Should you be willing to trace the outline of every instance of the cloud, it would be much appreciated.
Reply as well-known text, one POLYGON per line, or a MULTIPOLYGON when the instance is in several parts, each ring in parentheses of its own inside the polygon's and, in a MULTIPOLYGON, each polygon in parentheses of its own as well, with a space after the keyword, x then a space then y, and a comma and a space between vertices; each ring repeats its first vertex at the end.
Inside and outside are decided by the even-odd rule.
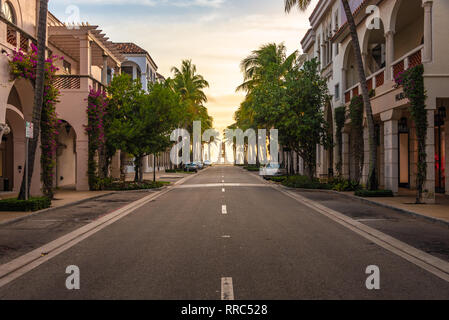
MULTIPOLYGON (((106 5, 127 6, 134 5, 149 6, 153 7, 154 6, 161 5, 181 7, 208 7, 217 8, 224 4, 226 0, 77 0, 75 5, 81 5, 85 4, 94 5, 106 5)), ((70 0, 56 0, 56 2, 65 4, 70 5, 75 4, 70 0)))
MULTIPOLYGON (((233 114, 244 98, 242 93, 235 94, 235 89, 243 80, 239 65, 242 59, 263 44, 271 42, 279 43, 284 42, 288 49, 289 53, 300 49, 300 41, 309 27, 308 17, 311 11, 304 13, 295 11, 288 15, 284 14, 283 1, 262 0, 105 0, 73 0, 80 8, 83 22, 88 18, 91 24, 98 25, 113 42, 134 42, 148 51, 159 67, 159 72, 168 78, 172 66, 179 66, 182 59, 192 59, 201 74, 209 81, 210 87, 206 92, 209 98, 208 108, 217 128, 224 128, 233 123, 233 114), (92 4, 127 5, 122 7, 107 7, 107 14, 102 10, 92 10, 92 4), (145 5, 152 8, 146 10, 138 7, 137 4, 145 5)), ((67 0, 52 0, 51 6, 59 8, 59 16, 63 21, 65 7, 58 5, 67 0)))

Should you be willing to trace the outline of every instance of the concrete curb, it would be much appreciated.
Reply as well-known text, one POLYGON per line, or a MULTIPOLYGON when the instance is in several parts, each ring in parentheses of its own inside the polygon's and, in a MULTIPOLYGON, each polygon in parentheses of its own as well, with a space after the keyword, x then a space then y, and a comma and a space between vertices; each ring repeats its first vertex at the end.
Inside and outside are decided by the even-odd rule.
POLYGON ((366 203, 389 209, 391 209, 399 213, 411 215, 417 218, 425 219, 426 220, 435 223, 441 224, 447 227, 449 227, 449 221, 442 219, 425 215, 423 214, 412 211, 406 209, 400 208, 387 204, 380 203, 369 199, 360 197, 353 195, 345 194, 332 190, 316 190, 321 192, 326 191, 332 193, 341 195, 351 199, 356 199, 366 203))
POLYGON ((94 221, 60 237, 15 259, 0 265, 0 287, 1 287, 30 271, 80 242, 86 239, 97 232, 114 223, 126 216, 134 212, 148 203, 174 190, 174 187, 187 181, 197 175, 192 175, 179 180, 169 187, 159 189, 158 191, 141 198, 105 215, 94 221))
POLYGON ((400 208, 387 204, 380 203, 366 198, 356 196, 343 193, 333 190, 304 189, 298 188, 290 188, 286 187, 281 184, 268 180, 264 180, 265 182, 270 184, 277 185, 286 190, 293 190, 311 192, 322 193, 337 194, 354 200, 358 200, 365 203, 393 210, 399 213, 404 214, 410 215, 416 218, 422 219, 430 222, 440 224, 446 227, 449 227, 449 222, 443 219, 432 217, 412 211, 405 209, 400 208))
POLYGON ((369 204, 385 208, 390 209, 402 214, 412 215, 413 217, 429 221, 430 222, 440 224, 446 227, 449 227, 449 221, 433 217, 428 216, 412 211, 400 208, 394 206, 373 201, 366 198, 360 197, 353 195, 346 194, 333 190, 304 189, 298 188, 289 188, 282 185, 278 184, 282 188, 293 191, 294 190, 299 191, 321 193, 336 194, 353 200, 357 200, 369 204))
MULTIPOLYGON (((135 190, 111 191, 102 195, 98 195, 68 203, 64 205, 56 207, 52 207, 45 209, 33 212, 24 216, 5 221, 0 223, 0 227, 15 223, 47 212, 55 210, 69 207, 84 203, 85 202, 102 198, 109 195, 121 193, 129 193, 134 192, 139 193, 139 192, 143 193, 152 191, 156 192, 175 184, 177 182, 172 182, 168 185, 164 186, 160 188, 150 189, 135 190)), ((177 180, 179 181, 189 176, 187 176, 177 180)))
POLYGON ((80 200, 68 203, 64 205, 56 207, 52 207, 45 209, 33 212, 27 215, 9 220, 8 221, 0 222, 0 226, 3 226, 11 224, 20 221, 36 216, 46 212, 53 211, 57 209, 67 208, 68 207, 84 203, 85 202, 101 198, 105 196, 117 193, 116 191, 111 191, 111 192, 100 195, 98 195, 80 200))

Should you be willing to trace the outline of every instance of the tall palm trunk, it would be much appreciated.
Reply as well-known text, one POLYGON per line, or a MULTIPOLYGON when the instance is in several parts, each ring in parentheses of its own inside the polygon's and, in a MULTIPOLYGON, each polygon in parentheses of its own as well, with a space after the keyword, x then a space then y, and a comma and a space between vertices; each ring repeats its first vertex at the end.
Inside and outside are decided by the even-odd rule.
POLYGON ((38 26, 37 35, 37 46, 38 50, 35 85, 34 90, 34 105, 32 117, 33 129, 34 138, 29 140, 28 157, 28 170, 24 170, 23 178, 19 195, 19 200, 24 200, 30 189, 32 176, 33 176, 36 151, 39 139, 44 89, 45 74, 44 74, 46 50, 47 23, 48 5, 48 0, 39 0, 39 7, 38 26), (28 179, 25 178, 26 172, 28 172, 28 179))
POLYGON ((369 162, 369 173, 367 187, 370 190, 375 190, 378 188, 377 171, 377 146, 375 134, 375 128, 372 110, 365 73, 359 41, 357 33, 357 28, 349 5, 348 0, 341 0, 345 11, 351 36, 352 40, 358 72, 361 86, 362 94, 367 120, 369 136, 370 157, 369 162))

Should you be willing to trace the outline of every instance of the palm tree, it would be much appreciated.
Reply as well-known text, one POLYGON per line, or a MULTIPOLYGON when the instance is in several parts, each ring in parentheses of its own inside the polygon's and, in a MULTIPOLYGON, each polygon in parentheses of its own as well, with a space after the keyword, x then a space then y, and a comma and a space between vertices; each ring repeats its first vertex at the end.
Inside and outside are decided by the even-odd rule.
POLYGON ((44 85, 44 72, 46 48, 47 25, 48 5, 48 0, 39 0, 39 7, 38 26, 37 35, 37 45, 38 51, 35 83, 34 92, 34 105, 32 118, 34 138, 29 140, 28 157, 28 170, 25 170, 19 195, 19 199, 24 200, 29 193, 31 183, 31 179, 33 175, 36 151, 39 138, 41 117, 43 103, 44 85), (26 172, 28 172, 28 179, 25 178, 26 172))
MULTIPOLYGON (((357 29, 348 0, 341 0, 346 16, 352 40, 352 44, 354 49, 356 62, 362 91, 362 94, 367 120, 369 135, 370 156, 369 163, 369 176, 367 186, 368 190, 375 190, 378 188, 377 171, 377 146, 375 134, 375 128, 371 104, 369 94, 366 78, 359 41, 357 33, 357 29)), ((311 4, 311 0, 285 0, 285 10, 288 14, 294 6, 303 11, 311 4)))
POLYGON ((244 83, 237 87, 237 91, 245 91, 249 93, 251 89, 257 86, 260 82, 270 66, 274 66, 277 72, 274 75, 279 78, 277 80, 281 79, 282 77, 296 59, 297 55, 297 51, 286 57, 286 48, 284 44, 277 45, 274 43, 270 43, 260 47, 258 50, 254 50, 249 56, 242 60, 241 65, 240 63, 241 70, 244 76, 244 83))
POLYGON ((173 66, 172 70, 174 77, 171 82, 172 88, 181 95, 182 99, 187 105, 188 116, 184 124, 187 129, 191 129, 193 120, 201 120, 204 129, 209 129, 212 125, 212 118, 208 115, 207 108, 203 106, 208 100, 204 90, 209 87, 209 83, 205 80, 203 76, 197 73, 196 65, 192 64, 191 60, 182 60, 181 70, 173 66))

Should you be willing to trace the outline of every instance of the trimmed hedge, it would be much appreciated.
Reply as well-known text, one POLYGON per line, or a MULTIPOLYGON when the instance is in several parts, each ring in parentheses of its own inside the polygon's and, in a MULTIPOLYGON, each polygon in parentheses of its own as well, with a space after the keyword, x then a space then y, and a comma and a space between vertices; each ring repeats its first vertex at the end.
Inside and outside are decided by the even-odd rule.
POLYGON ((390 190, 377 190, 373 191, 365 190, 359 190, 355 192, 355 194, 356 196, 368 198, 369 197, 394 197, 394 195, 392 191, 390 190))
POLYGON ((25 212, 32 212, 37 211, 51 207, 51 200, 46 197, 35 197, 28 200, 8 199, 0 200, 0 211, 25 212))
POLYGON ((266 180, 269 180, 274 182, 281 183, 285 181, 288 177, 286 176, 264 176, 265 181, 266 180))
POLYGON ((125 191, 140 190, 155 189, 163 187, 165 185, 170 184, 170 182, 165 182, 161 181, 151 182, 147 181, 143 182, 121 182, 117 181, 119 182, 114 182, 103 187, 103 190, 112 191, 125 191))
POLYGON ((328 184, 321 183, 318 179, 312 179, 306 176, 296 175, 295 176, 291 176, 286 178, 282 183, 284 186, 292 188, 311 189, 329 190, 332 189, 332 186, 328 184))
POLYGON ((248 166, 244 166, 244 169, 251 172, 256 172, 260 171, 260 166, 254 165, 246 165, 248 166))

